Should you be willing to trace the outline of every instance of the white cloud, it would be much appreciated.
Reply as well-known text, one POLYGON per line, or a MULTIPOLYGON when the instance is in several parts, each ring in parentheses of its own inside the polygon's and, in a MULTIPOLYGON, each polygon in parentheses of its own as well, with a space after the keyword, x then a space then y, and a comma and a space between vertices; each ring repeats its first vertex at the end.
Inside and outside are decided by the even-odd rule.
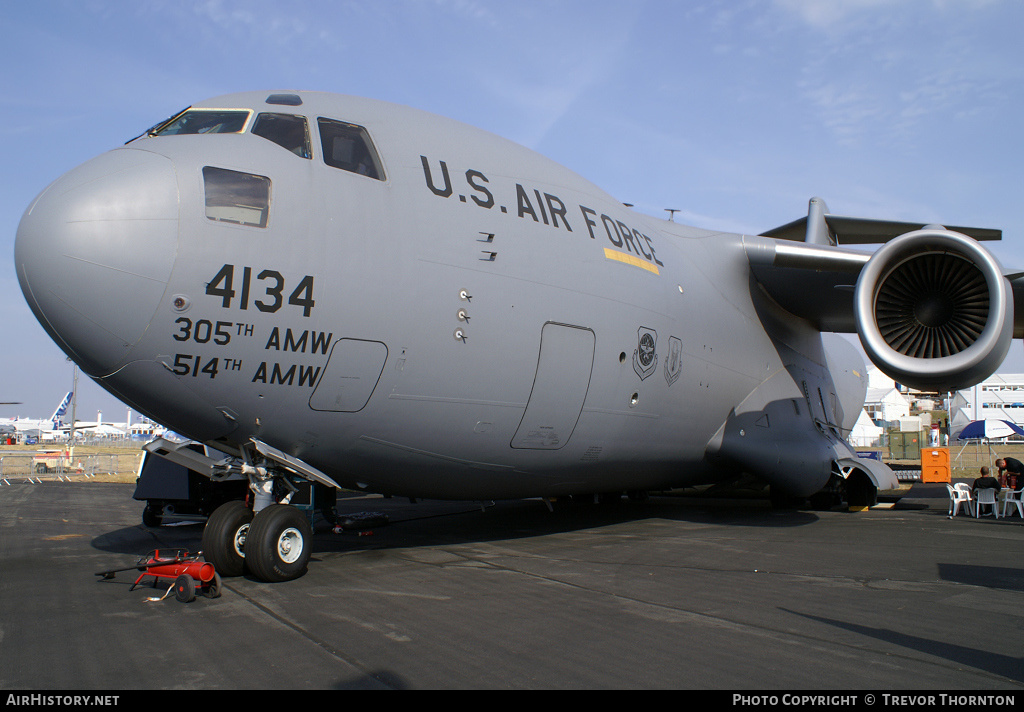
POLYGON ((776 5, 794 14, 808 24, 817 28, 832 28, 852 15, 860 13, 865 10, 894 5, 894 0, 775 0, 776 5))
POLYGON ((939 141, 942 134, 955 133, 958 122, 982 112, 994 112, 1004 105, 1021 72, 1019 66, 1006 66, 993 34, 978 9, 995 4, 992 0, 904 0, 898 3, 875 0, 839 0, 828 2, 809 0, 776 0, 776 5, 821 32, 817 40, 812 39, 802 49, 806 58, 798 86, 809 107, 808 124, 824 128, 841 144, 854 147, 869 141, 881 146, 905 149, 939 141))

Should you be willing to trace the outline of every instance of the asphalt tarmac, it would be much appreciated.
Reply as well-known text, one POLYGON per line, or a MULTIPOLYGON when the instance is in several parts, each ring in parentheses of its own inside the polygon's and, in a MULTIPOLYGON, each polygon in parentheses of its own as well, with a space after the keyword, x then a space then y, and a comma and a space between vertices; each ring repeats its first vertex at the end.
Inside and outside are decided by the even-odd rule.
POLYGON ((133 485, 55 482, 0 486, 0 690, 100 691, 174 689, 638 689, 956 691, 1024 689, 1024 526, 1021 519, 947 518, 945 487, 918 485, 893 507, 859 512, 774 511, 763 501, 653 497, 645 503, 570 506, 552 513, 539 501, 500 502, 492 506, 360 497, 339 500, 339 512, 385 511, 393 522, 370 535, 336 534, 319 519, 312 562, 304 578, 270 585, 243 577, 225 579, 222 596, 184 603, 148 585, 129 590, 138 573, 124 572, 104 581, 95 572, 133 565, 152 549, 200 549, 201 523, 148 528, 141 524, 142 503, 132 500, 133 485))

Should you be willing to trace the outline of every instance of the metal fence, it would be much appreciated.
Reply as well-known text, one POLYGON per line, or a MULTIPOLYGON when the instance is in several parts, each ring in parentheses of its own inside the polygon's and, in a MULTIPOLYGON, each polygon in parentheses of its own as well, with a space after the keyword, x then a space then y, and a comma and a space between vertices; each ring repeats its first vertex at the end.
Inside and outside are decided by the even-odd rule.
POLYGON ((24 482, 61 481, 69 481, 77 479, 90 479, 100 475, 129 475, 137 472, 142 454, 140 450, 126 452, 77 454, 67 462, 60 458, 43 458, 39 456, 52 455, 52 451, 0 451, 0 486, 24 482))
POLYGON ((997 473, 994 463, 997 458, 1007 456, 1021 459, 1021 447, 1016 442, 1012 447, 999 443, 971 443, 950 447, 950 458, 953 477, 968 478, 977 478, 982 465, 989 467, 993 476, 997 473))

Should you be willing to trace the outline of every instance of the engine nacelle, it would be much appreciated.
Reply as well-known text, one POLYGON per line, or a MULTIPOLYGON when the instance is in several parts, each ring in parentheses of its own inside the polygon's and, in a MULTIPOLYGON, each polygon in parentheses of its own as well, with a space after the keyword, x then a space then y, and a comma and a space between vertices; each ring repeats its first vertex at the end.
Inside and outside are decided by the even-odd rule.
POLYGON ((896 382, 921 390, 955 390, 977 383, 994 373, 1006 356, 1012 339, 1013 323, 1012 291, 997 260, 976 241, 960 233, 942 229, 924 229, 903 234, 882 246, 862 268, 856 287, 854 306, 858 333, 862 345, 871 361, 896 382))

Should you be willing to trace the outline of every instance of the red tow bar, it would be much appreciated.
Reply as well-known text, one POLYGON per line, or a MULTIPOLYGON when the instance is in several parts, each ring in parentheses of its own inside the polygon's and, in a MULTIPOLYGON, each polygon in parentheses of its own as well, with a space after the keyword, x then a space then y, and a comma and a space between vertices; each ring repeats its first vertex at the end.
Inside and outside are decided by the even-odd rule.
POLYGON ((161 554, 160 550, 155 550, 132 567, 96 573, 105 579, 112 578, 117 571, 137 570, 142 572, 132 585, 130 591, 140 584, 146 576, 153 577, 153 585, 157 586, 161 579, 173 579, 175 596, 179 601, 190 602, 195 599, 197 591, 210 598, 218 598, 221 593, 221 580, 212 563, 202 560, 201 554, 191 555, 188 551, 174 550, 161 554))

